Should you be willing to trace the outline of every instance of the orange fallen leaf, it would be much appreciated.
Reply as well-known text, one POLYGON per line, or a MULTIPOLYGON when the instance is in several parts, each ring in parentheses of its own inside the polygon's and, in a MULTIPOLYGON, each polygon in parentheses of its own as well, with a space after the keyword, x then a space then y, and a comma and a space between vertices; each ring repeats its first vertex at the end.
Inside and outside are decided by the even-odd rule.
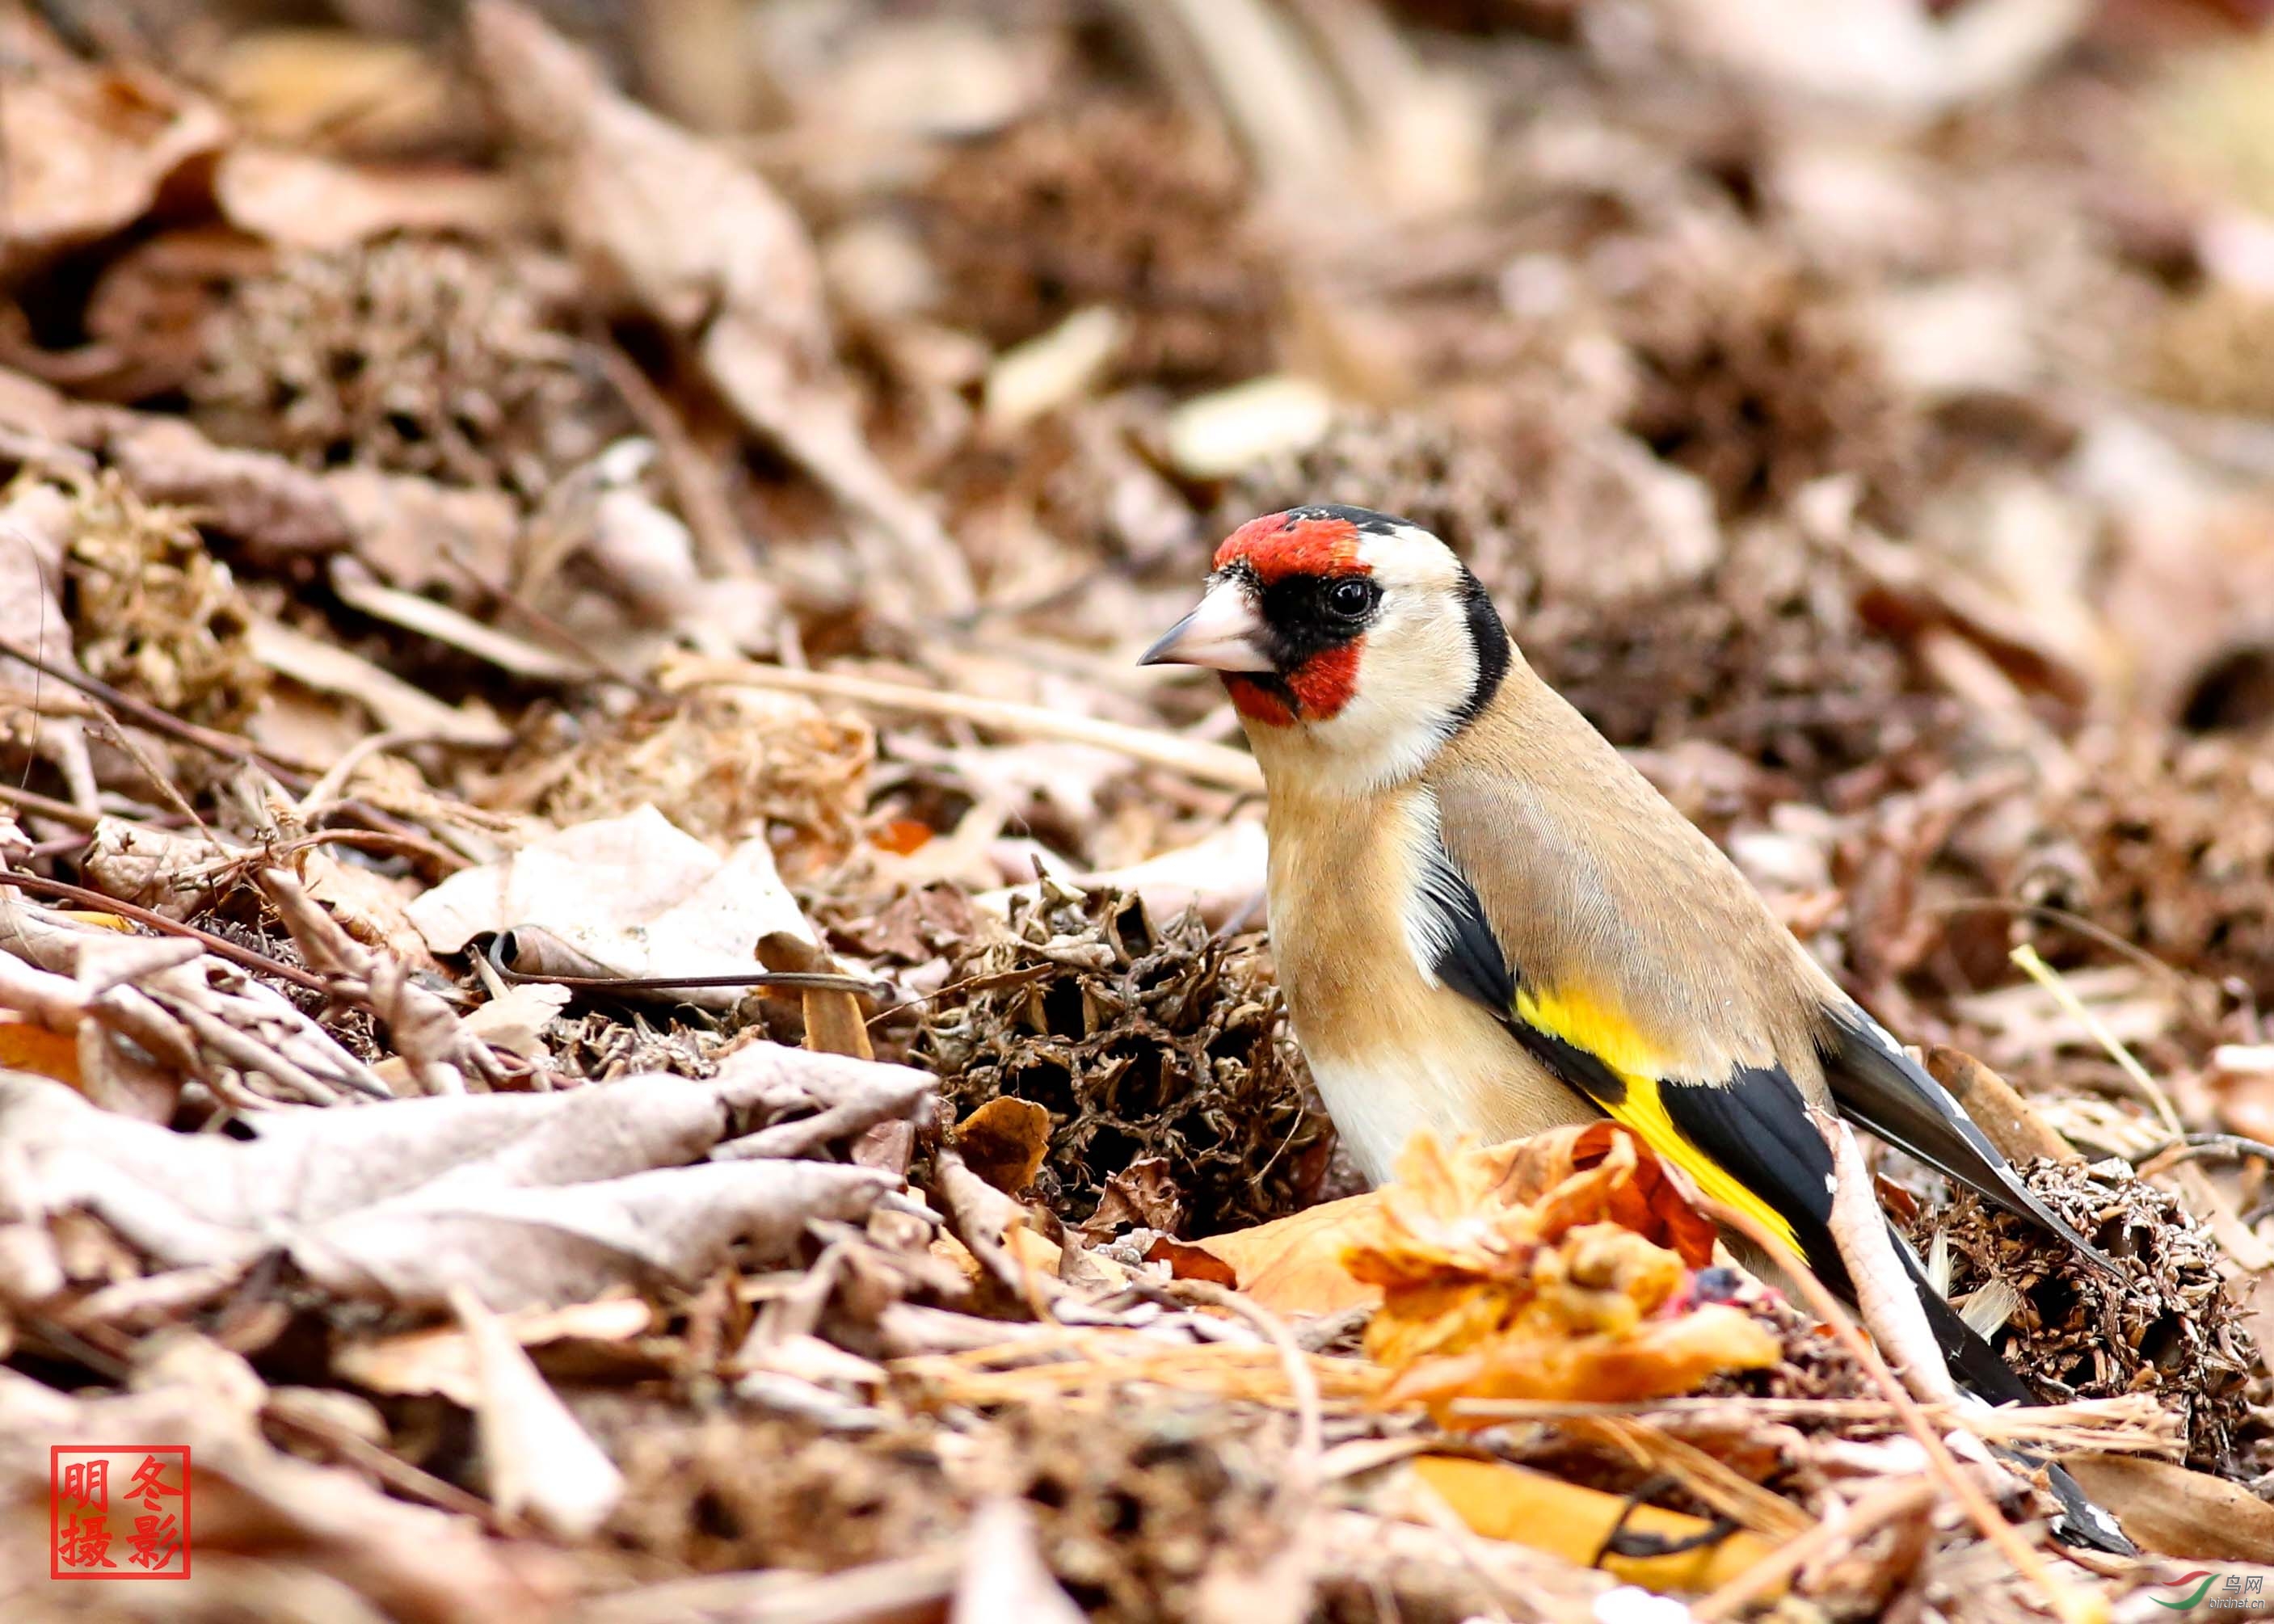
POLYGON ((974 1172, 1003 1193, 1014 1196, 1032 1183, 1048 1151, 1050 1118, 1047 1109, 1030 1101, 1006 1095, 984 1102, 954 1126, 953 1142, 974 1172))
POLYGON ((0 1011, 0 1067, 31 1072, 79 1087, 82 1080, 77 1040, 71 1035, 51 1032, 12 1012, 0 1011))
POLYGON ((1718 1234, 1717 1225, 1694 1205, 1668 1173, 1664 1164, 1628 1131, 1609 1120, 1551 1131, 1517 1143, 1505 1199, 1513 1203, 1554 1202, 1547 1228, 1608 1220, 1678 1254, 1690 1267, 1710 1267, 1718 1234))
MULTIPOLYGON (((809 1050, 848 1055, 860 1059, 873 1059, 874 1052, 859 999, 850 991, 809 988, 801 993, 806 1029, 804 1045, 809 1050)), ((840 968, 826 952, 786 931, 768 932, 757 944, 759 960, 768 971, 809 974, 839 974, 840 968)))
MULTIPOLYGON (((1607 1121, 1557 1130, 1510 1144, 1433 1153, 1451 1162, 1443 1173, 1459 1187, 1453 1206, 1534 1202, 1554 1192, 1558 1204, 1550 1227, 1608 1218, 1675 1252, 1693 1267, 1710 1264, 1716 1231, 1713 1222, 1690 1206, 1655 1157, 1617 1124, 1607 1121), (1599 1169, 1601 1176, 1564 1191, 1572 1176, 1599 1169)), ((1313 1207, 1264 1224, 1203 1239, 1193 1244, 1231 1267, 1243 1293, 1276 1312, 1329 1313, 1380 1300, 1380 1282, 1353 1276, 1343 1255, 1396 1185, 1313 1207)))
MULTIPOLYGON (((1445 1502, 1473 1532, 1591 1565, 1622 1521, 1626 1530, 1672 1541, 1697 1538, 1711 1531, 1706 1521, 1646 1505, 1629 1509, 1623 1499, 1510 1464, 1448 1456, 1423 1456, 1411 1462, 1412 1474, 1445 1502)), ((1600 1566, 1622 1581, 1660 1591, 1699 1592, 1713 1589, 1765 1559, 1775 1547, 1760 1535, 1740 1530, 1694 1550, 1650 1558, 1605 1554, 1600 1566)))
POLYGON ((1555 1131, 1490 1150, 1418 1138, 1401 1162, 1397 1181, 1378 1191, 1163 1253, 1178 1276, 1206 1275, 1201 1257, 1228 1266, 1242 1292, 1276 1312, 1325 1313, 1380 1301, 1366 1335, 1368 1357, 1397 1373, 1388 1398, 1439 1409, 1458 1396, 1606 1402, 1681 1394, 1717 1371, 1772 1366, 1781 1355, 1777 1337, 1738 1308, 1687 1301, 1691 1268, 1711 1263, 1716 1230, 1644 1144, 1618 1124, 1604 1122, 1555 1131))
MULTIPOLYGON (((1344 1263, 1349 1242, 1381 1207, 1388 1187, 1322 1204, 1266 1223, 1205 1238, 1193 1244, 1231 1267, 1244 1295, 1276 1312, 1331 1313, 1381 1300, 1379 1284, 1354 1277, 1344 1263)), ((1526 1141, 1479 1148, 1465 1147, 1456 1152, 1473 1188, 1482 1194, 1506 1188, 1526 1141)))
POLYGON ((897 855, 909 855, 935 838, 935 832, 929 824, 912 819, 893 819, 875 831, 870 837, 871 846, 897 855))
POLYGON ((1778 1338, 1746 1313, 1724 1304, 1693 1305, 1684 1301, 1690 1274, 1684 1255, 1652 1237, 1677 1242, 1701 1261, 1710 1257, 1711 1223, 1668 1202, 1679 1196, 1641 1142, 1615 1124, 1601 1124, 1538 1136, 1519 1149, 1508 1177, 1495 1185, 1474 1157, 1448 1151, 1426 1133, 1412 1143, 1378 1208, 1354 1226, 1344 1259, 1352 1276, 1383 1288, 1384 1300, 1365 1335, 1367 1356, 1400 1373, 1388 1398, 1440 1406, 1458 1396, 1606 1402, 1663 1396, 1686 1391, 1715 1371, 1772 1366, 1781 1355, 1778 1338))
POLYGON ((1144 1254, 1146 1261, 1169 1263, 1173 1279, 1199 1280, 1236 1289, 1239 1280, 1234 1268, 1201 1245, 1186 1243, 1166 1236, 1157 1237, 1144 1254))

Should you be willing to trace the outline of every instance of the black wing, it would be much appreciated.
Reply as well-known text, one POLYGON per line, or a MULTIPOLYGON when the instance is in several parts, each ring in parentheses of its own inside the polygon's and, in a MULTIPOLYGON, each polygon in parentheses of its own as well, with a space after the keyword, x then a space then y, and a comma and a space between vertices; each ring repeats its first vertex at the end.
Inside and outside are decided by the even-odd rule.
POLYGON ((2033 1220, 2111 1275, 2120 1274, 2112 1262, 2022 1183, 2002 1155, 1942 1086, 1917 1064, 1862 1009, 1844 999, 1828 1008, 1827 1040, 1822 1050, 1830 1092, 1845 1116, 2009 1213, 2033 1220))

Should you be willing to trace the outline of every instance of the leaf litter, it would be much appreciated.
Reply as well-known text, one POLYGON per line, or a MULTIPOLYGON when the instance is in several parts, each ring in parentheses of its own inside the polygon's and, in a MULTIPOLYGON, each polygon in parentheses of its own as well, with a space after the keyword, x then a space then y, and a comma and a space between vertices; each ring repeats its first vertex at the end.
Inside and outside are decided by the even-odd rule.
POLYGON ((453 34, 373 7, 307 34, 235 4, 76 31, 74 6, 9 19, 0 357, 0 1428, 8 1616, 41 1617, 46 1444, 117 1439, 192 1444, 200 1471, 195 1617, 1297 1620, 2088 1614, 2180 1569, 2028 1556, 2047 1506, 2017 1474, 1939 1464, 1916 1427, 2059 1452, 2155 1553, 2187 1560, 2274 1560, 2262 1309, 2274 1304, 2267 743, 2274 711, 2264 339, 2263 41, 2177 27, 2175 3, 1979 28, 1897 5, 1873 54, 1768 6, 962 6, 916 25, 885 8, 525 9, 486 0, 453 34), (1536 665, 1730 853, 1844 983, 1949 1074, 2042 1194, 2125 1261, 2120 1290, 1888 1153, 1876 1165, 1890 1208, 2052 1408, 1971 1416, 1907 1397, 1806 1309, 1725 1266, 1677 1179, 1610 1129, 1495 1149, 1419 1146, 1399 1184, 1359 1194, 1304 1071, 1270 965, 1254 770, 1212 686, 1131 665, 1238 520, 1306 500, 1410 514, 1469 559, 1536 665))

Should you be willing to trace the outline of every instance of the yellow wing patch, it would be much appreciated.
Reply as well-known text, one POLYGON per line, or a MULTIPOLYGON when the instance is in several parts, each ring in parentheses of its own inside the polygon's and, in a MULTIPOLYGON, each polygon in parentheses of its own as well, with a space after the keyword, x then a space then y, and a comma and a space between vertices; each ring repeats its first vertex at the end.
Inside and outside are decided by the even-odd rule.
POLYGON ((1638 1134, 1661 1159, 1679 1167, 1707 1197, 1749 1214, 1797 1257, 1803 1253, 1791 1222, 1687 1138, 1672 1119, 1662 1097, 1661 1087, 1708 1086, 1713 1085, 1661 1083, 1665 1066, 1657 1047, 1616 1007, 1583 993, 1545 991, 1519 988, 1514 1010, 1518 1019, 1600 1061, 1625 1085, 1622 1100, 1597 1101, 1613 1118, 1638 1134))

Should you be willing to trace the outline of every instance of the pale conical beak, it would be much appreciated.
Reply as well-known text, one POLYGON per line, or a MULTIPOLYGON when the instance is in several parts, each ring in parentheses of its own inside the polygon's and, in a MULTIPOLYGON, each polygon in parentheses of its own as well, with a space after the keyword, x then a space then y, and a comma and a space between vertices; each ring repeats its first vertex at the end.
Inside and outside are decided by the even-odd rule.
POLYGON ((1265 672, 1274 669, 1274 662, 1262 650, 1264 625, 1239 582, 1227 579, 1213 586, 1197 606, 1147 650, 1141 658, 1140 665, 1181 664, 1230 672, 1265 672))

